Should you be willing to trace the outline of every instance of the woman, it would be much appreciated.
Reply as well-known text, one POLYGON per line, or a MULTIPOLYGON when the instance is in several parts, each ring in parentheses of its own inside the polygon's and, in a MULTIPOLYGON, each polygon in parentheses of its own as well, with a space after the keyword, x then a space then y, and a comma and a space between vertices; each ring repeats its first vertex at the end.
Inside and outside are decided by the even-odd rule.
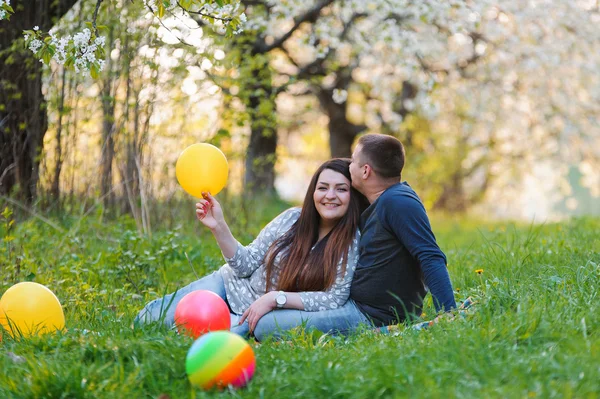
POLYGON ((332 159, 321 165, 312 178, 301 209, 293 208, 286 210, 267 225, 250 245, 244 247, 234 238, 225 221, 219 202, 208 194, 196 204, 196 214, 201 223, 210 228, 227 262, 220 269, 176 292, 147 304, 135 320, 143 323, 163 319, 169 325, 173 324, 176 305, 186 294, 195 290, 209 290, 216 293, 227 302, 231 311, 232 331, 243 336, 253 331, 257 323, 266 313, 280 309, 296 309, 310 312, 338 308, 347 301, 358 256, 358 226, 360 214, 367 204, 366 199, 352 187, 348 159, 332 159))

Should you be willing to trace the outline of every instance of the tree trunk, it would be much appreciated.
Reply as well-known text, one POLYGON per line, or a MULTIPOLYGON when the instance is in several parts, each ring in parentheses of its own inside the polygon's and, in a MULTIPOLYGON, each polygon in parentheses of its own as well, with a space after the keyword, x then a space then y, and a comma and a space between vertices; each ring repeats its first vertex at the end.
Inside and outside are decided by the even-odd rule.
POLYGON ((326 89, 319 87, 317 94, 322 110, 328 115, 329 119, 328 125, 330 149, 331 157, 350 157, 352 153, 352 145, 357 135, 366 130, 366 126, 362 125, 356 125, 350 122, 347 118, 347 100, 337 104, 333 99, 333 89, 326 89))
MULTIPOLYGON (((268 195, 274 194, 274 190, 275 172, 274 167, 276 160, 277 136, 276 131, 271 128, 266 128, 259 123, 261 121, 252 118, 251 123, 251 134, 249 143, 246 154, 245 170, 244 189, 250 193, 260 193, 268 195)), ((252 97, 249 104, 250 107, 258 107, 261 99, 257 97, 252 97)))
MULTIPOLYGON (((403 122, 409 114, 413 112, 412 107, 411 109, 407 108, 407 101, 414 101, 418 93, 418 88, 411 83, 404 80, 402 87, 401 95, 397 99, 393 106, 393 111, 401 115, 403 122)), ((408 152, 413 146, 413 140, 414 132, 410 129, 405 129, 401 138, 403 144, 408 152)))
MULTIPOLYGON (((442 210, 454 213, 464 213, 471 207, 484 199, 491 184, 494 178, 491 169, 492 161, 489 155, 496 146, 496 140, 492 136, 487 143, 483 146, 488 152, 483 155, 466 170, 459 161, 456 171, 452 175, 449 182, 443 185, 441 194, 434 205, 434 209, 442 210), (469 180, 476 174, 480 175, 476 182, 469 180)), ((464 135, 457 144, 459 151, 461 151, 459 159, 465 159, 470 151, 474 150, 468 147, 468 135, 464 135)))
POLYGON ((250 92, 248 99, 247 107, 250 118, 251 135, 246 154, 244 186, 244 191, 255 194, 272 195, 276 192, 274 188, 277 139, 277 135, 275 119, 276 110, 275 95, 268 63, 268 57, 264 56, 263 63, 258 62, 252 71, 254 86, 249 88, 250 92))
POLYGON ((443 210, 452 213, 464 213, 468 207, 468 203, 464 188, 464 177, 462 174, 462 170, 459 169, 454 173, 446 184, 444 184, 442 193, 433 206, 433 210, 443 210))
POLYGON ((336 102, 334 99, 334 90, 348 91, 352 82, 352 75, 353 67, 348 66, 337 71, 335 81, 332 87, 328 88, 321 86, 315 88, 321 108, 329 117, 328 125, 330 137, 330 149, 331 157, 350 157, 352 153, 352 145, 357 135, 368 128, 364 125, 356 125, 349 121, 347 117, 347 99, 341 99, 336 102))
POLYGON ((67 80, 66 77, 66 69, 63 67, 61 78, 61 88, 58 101, 58 117, 56 133, 55 165, 53 178, 50 195, 59 207, 60 205, 60 179, 63 161, 62 135, 65 95, 65 88, 67 80))
POLYGON ((33 53, 24 47, 22 39, 22 31, 38 26, 43 31, 49 30, 55 21, 59 19, 75 4, 75 0, 44 1, 16 0, 10 4, 16 12, 9 21, 3 21, 0 31, 0 194, 5 195, 14 193, 19 200, 31 203, 36 196, 36 188, 39 176, 39 164, 43 141, 47 128, 46 102, 42 93, 42 64, 34 57, 33 53))
MULTIPOLYGON (((115 101, 111 88, 114 83, 112 79, 112 61, 111 57, 107 57, 106 66, 106 72, 101 94, 101 99, 103 115, 102 130, 101 172, 101 196, 105 209, 110 209, 114 204, 114 196, 112 190, 113 177, 112 173, 113 169, 113 161, 115 153, 115 143, 114 139, 115 121, 115 101)), ((108 44, 113 45, 113 28, 109 32, 108 44)))

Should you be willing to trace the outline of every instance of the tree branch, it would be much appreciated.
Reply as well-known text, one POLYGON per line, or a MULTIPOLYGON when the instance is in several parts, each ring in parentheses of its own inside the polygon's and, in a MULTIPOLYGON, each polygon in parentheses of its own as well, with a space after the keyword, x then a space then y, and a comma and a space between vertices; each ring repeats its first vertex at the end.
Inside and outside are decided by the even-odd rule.
POLYGON ((309 10, 304 14, 295 18, 294 19, 294 26, 287 32, 273 42, 272 44, 268 45, 262 41, 256 44, 253 50, 254 54, 262 54, 267 53, 276 48, 282 47, 286 40, 290 38, 295 31, 305 22, 315 22, 317 18, 321 14, 322 9, 333 3, 336 0, 322 0, 322 1, 309 10))
POLYGON ((242 3, 246 6, 261 6, 265 8, 267 10, 271 10, 273 7, 273 5, 271 5, 264 1, 256 0, 242 0, 242 3))
POLYGON ((177 1, 178 6, 186 12, 190 14, 199 15, 204 17, 211 18, 225 22, 229 22, 233 19, 231 18, 226 18, 218 17, 198 11, 193 11, 187 10, 178 2, 177 1))
POLYGON ((94 32, 97 37, 99 36, 99 32, 97 28, 97 20, 98 14, 101 4, 104 1, 102 0, 97 0, 96 7, 95 5, 95 10, 93 14, 92 24, 94 31, 94 32))
POLYGON ((222 80, 220 81, 225 81, 226 79, 221 78, 214 75, 208 72, 209 71, 204 71, 204 72, 209 79, 210 80, 224 92, 228 95, 233 96, 230 90, 221 83, 217 82, 219 78, 222 80))
MULTIPOLYGON (((478 54, 476 51, 476 47, 479 42, 488 42, 485 37, 481 34, 477 32, 470 32, 469 35, 471 37, 473 45, 473 54, 468 58, 464 60, 458 62, 454 65, 454 69, 460 72, 461 76, 465 77, 465 71, 469 66, 477 63, 483 54, 478 54)), ((416 56, 422 69, 426 72, 431 73, 441 73, 445 75, 450 74, 451 68, 437 68, 427 64, 423 57, 419 54, 416 54, 416 56)))
MULTIPOLYGON (((291 63, 299 69, 295 76, 290 75, 290 80, 285 84, 275 89, 275 93, 278 94, 286 90, 290 85, 295 83, 302 79, 306 79, 312 76, 325 76, 327 72, 324 64, 331 56, 335 54, 335 50, 330 50, 324 57, 318 58, 302 67, 293 59, 285 47, 281 45, 280 49, 291 63)), ((347 36, 350 29, 356 20, 365 16, 368 14, 362 13, 356 13, 344 24, 344 28, 340 35, 340 40, 344 40, 347 36)))

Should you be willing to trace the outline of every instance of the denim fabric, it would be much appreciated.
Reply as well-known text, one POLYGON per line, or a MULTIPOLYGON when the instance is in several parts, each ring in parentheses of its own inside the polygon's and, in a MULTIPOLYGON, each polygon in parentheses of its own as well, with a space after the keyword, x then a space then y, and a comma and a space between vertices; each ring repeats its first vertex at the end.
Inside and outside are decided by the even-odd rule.
POLYGON ((289 330, 302 325, 307 330, 314 329, 328 333, 346 335, 362 325, 372 327, 371 323, 368 319, 358 308, 352 300, 350 300, 338 309, 312 312, 289 309, 275 310, 264 315, 259 321, 254 331, 254 335, 260 342, 266 338, 271 337, 275 339, 279 339, 289 330))
MULTIPOLYGON (((214 272, 206 276, 173 293, 152 301, 145 306, 139 313, 134 321, 134 325, 141 325, 160 321, 169 326, 174 326, 174 321, 175 309, 182 298, 189 293, 198 290, 207 290, 216 293, 227 303, 226 293, 223 279, 219 272, 214 272)), ((231 331, 239 335, 244 336, 248 336, 249 327, 247 321, 242 326, 238 325, 240 316, 230 313, 231 321, 231 331)))

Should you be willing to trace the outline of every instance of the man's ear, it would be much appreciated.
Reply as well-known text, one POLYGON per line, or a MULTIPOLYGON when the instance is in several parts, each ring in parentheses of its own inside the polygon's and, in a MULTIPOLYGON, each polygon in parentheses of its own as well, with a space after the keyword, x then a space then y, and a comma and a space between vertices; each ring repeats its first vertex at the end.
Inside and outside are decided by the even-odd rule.
POLYGON ((364 164, 366 165, 363 165, 363 169, 362 178, 364 179, 368 179, 366 178, 370 177, 373 172, 373 171, 372 167, 368 164, 364 164))

